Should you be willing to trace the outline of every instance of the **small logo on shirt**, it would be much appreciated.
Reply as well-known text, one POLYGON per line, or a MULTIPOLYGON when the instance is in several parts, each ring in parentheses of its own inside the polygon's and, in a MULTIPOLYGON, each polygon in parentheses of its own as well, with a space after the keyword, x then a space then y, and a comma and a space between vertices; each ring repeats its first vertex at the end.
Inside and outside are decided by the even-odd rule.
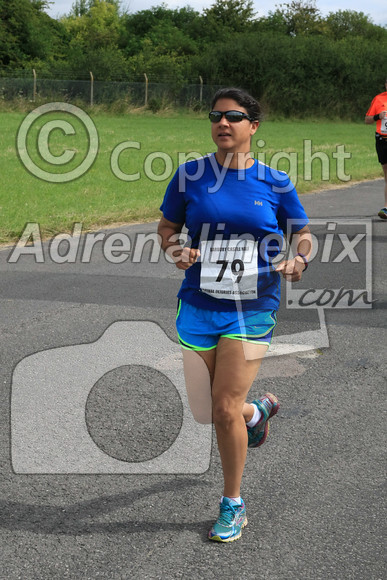
POLYGON ((258 200, 254 200, 254 205, 263 206, 263 202, 258 200))

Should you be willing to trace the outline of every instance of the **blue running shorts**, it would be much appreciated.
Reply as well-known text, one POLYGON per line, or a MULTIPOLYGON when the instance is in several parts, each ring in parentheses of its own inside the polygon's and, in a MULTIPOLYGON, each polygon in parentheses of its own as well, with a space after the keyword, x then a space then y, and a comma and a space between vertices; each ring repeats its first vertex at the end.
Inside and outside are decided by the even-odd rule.
POLYGON ((176 321, 176 325, 179 342, 182 347, 189 350, 202 351, 213 349, 217 346, 219 339, 223 337, 255 343, 270 345, 274 329, 277 323, 276 316, 276 311, 270 311, 220 312, 196 307, 182 300, 179 300, 176 321))

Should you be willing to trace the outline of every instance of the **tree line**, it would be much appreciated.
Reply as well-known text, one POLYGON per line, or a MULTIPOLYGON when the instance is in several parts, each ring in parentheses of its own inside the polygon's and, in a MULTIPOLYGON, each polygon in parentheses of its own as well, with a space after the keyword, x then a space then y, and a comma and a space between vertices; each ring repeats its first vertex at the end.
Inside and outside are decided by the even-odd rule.
POLYGON ((280 5, 265 17, 255 14, 252 0, 216 0, 210 7, 199 12, 190 7, 170 9, 164 4, 133 13, 127 12, 119 0, 75 0, 70 13, 58 19, 51 18, 45 11, 49 5, 49 0, 0 0, 0 75, 13 75, 18 71, 35 69, 40 77, 74 79, 88 78, 91 70, 96 80, 113 81, 141 81, 145 71, 150 82, 165 82, 178 88, 202 78, 206 85, 239 85, 249 90, 262 101, 267 110, 285 115, 306 115, 355 117, 362 113, 374 95, 382 90, 387 71, 387 28, 374 24, 365 13, 340 9, 323 17, 314 0, 294 0, 280 5))

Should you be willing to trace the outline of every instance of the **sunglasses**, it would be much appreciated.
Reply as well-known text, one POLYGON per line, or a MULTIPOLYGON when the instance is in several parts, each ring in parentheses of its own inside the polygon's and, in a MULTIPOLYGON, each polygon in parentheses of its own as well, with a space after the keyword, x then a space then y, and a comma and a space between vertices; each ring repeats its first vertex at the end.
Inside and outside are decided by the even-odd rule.
POLYGON ((226 120, 231 123, 240 123, 243 119, 247 119, 251 122, 254 120, 250 116, 243 112, 235 110, 225 111, 226 112, 218 111, 211 111, 209 114, 209 118, 212 123, 220 122, 223 116, 225 116, 226 120))

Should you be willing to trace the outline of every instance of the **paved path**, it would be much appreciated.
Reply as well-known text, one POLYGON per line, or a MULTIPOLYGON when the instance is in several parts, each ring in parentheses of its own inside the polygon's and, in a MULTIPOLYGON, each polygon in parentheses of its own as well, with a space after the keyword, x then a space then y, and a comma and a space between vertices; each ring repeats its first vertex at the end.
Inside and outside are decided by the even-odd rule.
POLYGON ((131 246, 130 258, 121 264, 109 263, 108 232, 102 232, 87 264, 87 253, 81 242, 76 263, 54 264, 55 247, 43 246, 45 263, 35 263, 33 256, 21 256, 16 263, 8 263, 10 249, 0 251, 1 407, 1 579, 123 578, 332 579, 384 579, 382 529, 383 522, 385 426, 386 262, 383 255, 387 224, 375 216, 381 205, 383 182, 379 180, 302 197, 320 250, 299 287, 305 294, 285 290, 275 342, 252 389, 253 395, 272 389, 282 401, 281 412, 272 422, 270 438, 262 449, 248 453, 243 489, 250 520, 241 540, 227 547, 208 543, 205 533, 215 517, 222 484, 219 457, 211 428, 193 425, 187 409, 181 374, 181 358, 174 332, 175 296, 182 275, 163 259, 153 264, 149 242, 143 258, 136 264, 135 251, 140 252, 143 234, 152 236, 157 224, 135 225, 118 229, 131 246), (339 289, 357 289, 359 297, 350 308, 332 307, 339 289), (375 301, 372 308, 360 308, 364 298, 375 301), (324 309, 309 304, 320 297, 324 309), (334 233, 331 250, 327 235, 334 233))

